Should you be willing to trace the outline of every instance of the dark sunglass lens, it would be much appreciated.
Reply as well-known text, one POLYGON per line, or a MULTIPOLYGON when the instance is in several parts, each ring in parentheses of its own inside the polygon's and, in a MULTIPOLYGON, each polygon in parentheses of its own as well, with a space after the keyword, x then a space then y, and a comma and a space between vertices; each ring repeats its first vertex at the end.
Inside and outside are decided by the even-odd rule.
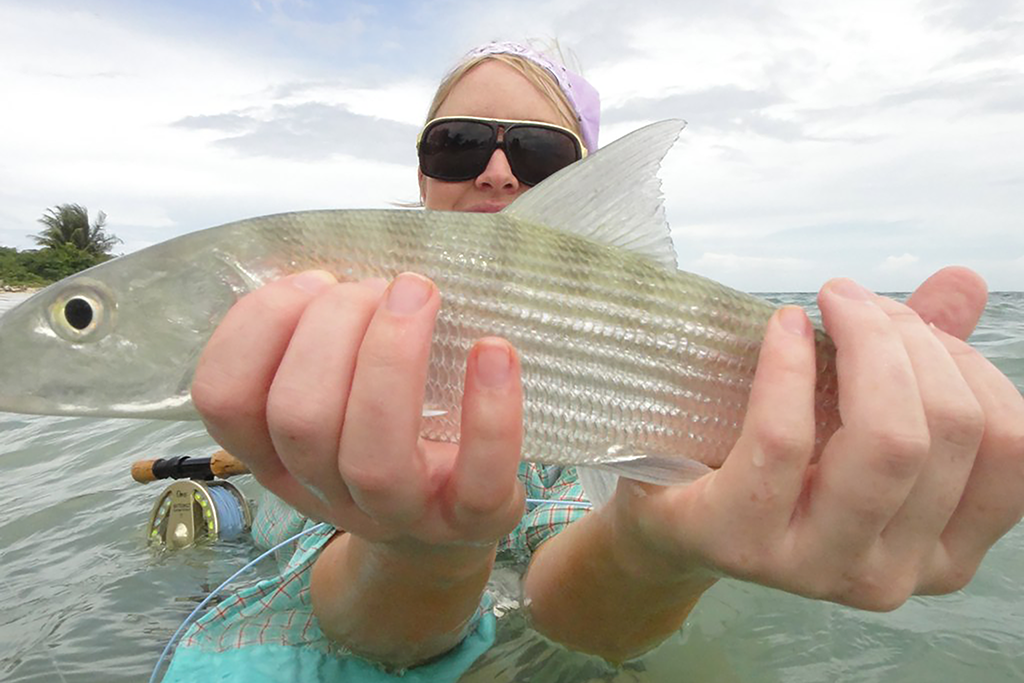
POLYGON ((442 180, 455 181, 462 181, 474 178, 483 172, 494 149, 494 134, 491 127, 483 123, 468 121, 445 121, 434 125, 427 130, 420 144, 419 155, 421 169, 425 175, 442 180))
POLYGON ((581 158, 581 153, 574 139, 568 133, 541 127, 517 126, 506 133, 505 144, 510 164, 517 177, 526 184, 534 185, 581 158))

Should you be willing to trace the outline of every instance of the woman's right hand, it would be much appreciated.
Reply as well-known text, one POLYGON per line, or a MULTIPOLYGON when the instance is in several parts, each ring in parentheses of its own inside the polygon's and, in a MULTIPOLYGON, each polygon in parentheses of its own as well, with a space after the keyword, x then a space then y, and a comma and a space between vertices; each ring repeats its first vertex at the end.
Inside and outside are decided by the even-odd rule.
POLYGON ((842 426, 815 463, 815 347, 811 327, 802 310, 783 309, 768 324, 741 436, 722 467, 688 486, 661 487, 622 479, 611 502, 546 542, 534 556, 524 585, 534 626, 550 639, 619 662, 646 651, 679 628, 704 591, 724 574, 803 595, 872 610, 894 609, 914 594, 947 593, 961 588, 971 578, 988 549, 1024 515, 1024 401, 1012 382, 959 338, 970 334, 985 304, 985 283, 970 271, 948 268, 929 279, 905 305, 874 295, 847 280, 828 283, 819 297, 824 323, 836 344, 842 426))
MULTIPOLYGON (((769 323, 741 435, 722 467, 688 487, 657 487, 621 481, 615 497, 626 538, 640 538, 648 551, 631 554, 659 559, 667 577, 687 571, 745 579, 801 595, 870 610, 893 610, 914 595, 952 593, 970 580, 990 547, 1024 515, 1024 399, 1011 381, 964 341, 927 323, 915 308, 963 337, 971 332, 985 302, 984 282, 968 271, 950 269, 930 279, 906 305, 871 293, 847 279, 830 281, 818 296, 824 324, 836 344, 839 409, 843 422, 814 463, 816 362, 811 326, 800 309, 784 309, 769 323)), ((648 560, 643 570, 650 577, 655 562, 648 560)))
POLYGON ((329 522, 368 541, 413 548, 450 545, 491 547, 515 526, 522 513, 523 491, 516 477, 521 445, 522 396, 516 352, 504 339, 480 339, 470 353, 466 375, 460 445, 427 442, 419 438, 431 340, 441 297, 432 282, 415 274, 402 274, 389 286, 382 280, 340 284, 327 272, 311 271, 280 279, 249 294, 232 307, 213 335, 199 361, 192 388, 193 400, 213 439, 244 462, 265 487, 305 515, 329 522))

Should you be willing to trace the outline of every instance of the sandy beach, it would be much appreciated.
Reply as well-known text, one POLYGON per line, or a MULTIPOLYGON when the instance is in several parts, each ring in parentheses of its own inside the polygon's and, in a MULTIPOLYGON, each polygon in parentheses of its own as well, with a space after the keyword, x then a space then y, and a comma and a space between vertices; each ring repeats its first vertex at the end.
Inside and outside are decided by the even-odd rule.
POLYGON ((6 291, 0 290, 0 314, 11 308, 28 298, 38 290, 38 288, 32 288, 19 291, 6 291))

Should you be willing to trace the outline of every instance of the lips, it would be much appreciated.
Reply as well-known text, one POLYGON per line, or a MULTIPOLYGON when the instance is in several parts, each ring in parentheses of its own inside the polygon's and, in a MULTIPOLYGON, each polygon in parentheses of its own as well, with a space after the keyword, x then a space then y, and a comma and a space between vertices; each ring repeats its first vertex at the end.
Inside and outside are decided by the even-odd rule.
POLYGON ((501 211, 506 205, 506 204, 490 202, 485 202, 469 207, 466 211, 481 213, 495 213, 501 211))

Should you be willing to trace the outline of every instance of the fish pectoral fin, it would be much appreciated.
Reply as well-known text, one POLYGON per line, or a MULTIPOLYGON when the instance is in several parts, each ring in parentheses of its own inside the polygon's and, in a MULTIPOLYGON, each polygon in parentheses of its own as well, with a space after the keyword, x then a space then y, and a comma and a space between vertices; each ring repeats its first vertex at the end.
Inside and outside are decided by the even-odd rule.
POLYGON ((618 474, 588 466, 577 466, 577 477, 584 490, 586 497, 597 510, 611 499, 616 489, 619 478, 618 474))
POLYGON ((606 460, 594 467, 628 478, 660 485, 690 484, 713 470, 701 462, 682 456, 678 456, 620 451, 614 454, 610 460, 606 460))

